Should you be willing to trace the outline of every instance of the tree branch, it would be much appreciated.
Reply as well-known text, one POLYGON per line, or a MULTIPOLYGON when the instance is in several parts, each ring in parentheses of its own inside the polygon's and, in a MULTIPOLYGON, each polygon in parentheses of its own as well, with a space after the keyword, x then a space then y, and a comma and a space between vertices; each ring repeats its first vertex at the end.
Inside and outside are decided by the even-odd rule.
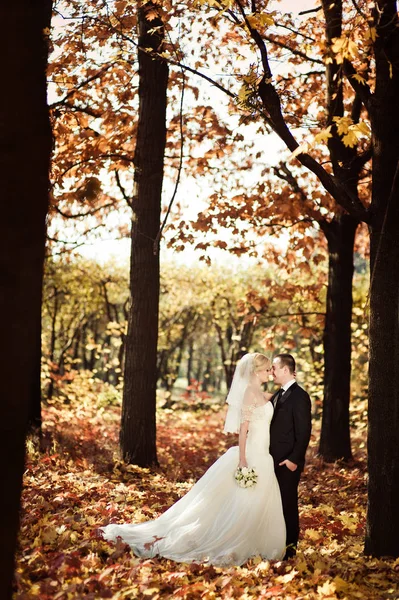
POLYGON ((271 36, 264 36, 265 40, 275 44, 276 45, 287 50, 293 54, 293 55, 298 56, 310 62, 323 65, 324 66, 323 60, 311 57, 310 57, 305 53, 299 50, 295 49, 271 36))
POLYGON ((301 15, 309 14, 315 12, 317 12, 322 9, 322 8, 321 4, 320 6, 314 8, 299 12, 298 15, 303 16, 301 15))
POLYGON ((269 64, 267 50, 262 38, 258 31, 251 26, 240 0, 235 0, 238 6, 245 23, 248 29, 260 52, 264 73, 264 77, 267 79, 272 79, 272 74, 271 69, 269 64))
POLYGON ((367 15, 364 14, 358 5, 356 1, 357 0, 352 0, 352 3, 356 10, 359 15, 366 21, 368 20, 367 15))
POLYGON ((171 199, 168 206, 167 211, 157 235, 154 241, 153 248, 154 255, 159 252, 159 243, 165 226, 178 190, 183 165, 184 147, 184 134, 183 127, 184 123, 183 112, 184 99, 185 85, 185 75, 183 70, 182 72, 182 86, 180 106, 179 120, 180 138, 180 151, 179 164, 174 190, 171 199))
POLYGON ((88 216, 94 215, 95 214, 101 210, 115 206, 115 202, 110 202, 94 209, 87 211, 83 213, 69 214, 62 211, 56 204, 52 205, 56 212, 60 214, 63 217, 68 219, 70 218, 74 219, 75 218, 82 218, 88 216))
POLYGON ((116 168, 114 171, 117 184, 120 191, 124 199, 130 208, 132 208, 132 202, 128 195, 127 195, 126 191, 122 185, 119 174, 119 172, 116 168))
MULTIPOLYGON (((325 170, 324 167, 307 153, 299 153, 296 157, 300 163, 314 173, 319 179, 323 186, 342 207, 355 217, 366 222, 369 222, 369 216, 367 211, 356 195, 352 194, 339 180, 325 170)), ((259 86, 259 94, 265 108, 269 113, 274 131, 278 134, 291 152, 293 152, 300 146, 297 142, 288 127, 282 114, 280 100, 276 90, 272 84, 263 78, 259 86)))
POLYGON ((65 102, 54 104, 49 108, 55 112, 57 111, 59 106, 63 106, 70 109, 74 112, 82 112, 96 118, 100 117, 102 114, 101 110, 97 110, 88 106, 80 107, 82 106, 77 106, 72 103, 65 101, 65 102))
MULTIPOLYGON (((251 27, 246 16, 240 0, 236 0, 250 33, 260 52, 264 71, 264 75, 258 87, 258 91, 264 107, 270 118, 270 123, 273 129, 291 151, 293 152, 300 147, 288 127, 282 112, 280 98, 272 82, 272 74, 268 60, 268 56, 265 43, 258 31, 251 27)), ((296 156, 300 163, 314 173, 318 178, 324 187, 341 206, 356 218, 363 221, 368 222, 369 218, 368 212, 360 201, 356 194, 354 194, 340 181, 325 170, 322 165, 306 153, 300 153, 296 156)))
MULTIPOLYGON (((290 185, 294 192, 298 194, 303 202, 308 201, 308 197, 304 190, 300 186, 296 178, 291 172, 287 165, 281 162, 278 166, 273 168, 273 170, 278 177, 290 185)), ((311 222, 316 221, 322 229, 322 223, 328 221, 319 213, 312 215, 311 222)))
POLYGON ((356 94, 358 94, 362 101, 365 107, 370 115, 372 95, 370 88, 366 83, 361 83, 354 77, 358 74, 349 60, 345 59, 343 64, 344 70, 345 75, 356 94))
POLYGON ((105 66, 96 73, 88 78, 84 81, 79 84, 70 91, 61 99, 49 105, 50 109, 63 104, 74 94, 83 87, 84 87, 99 77, 109 69, 114 66, 114 63, 110 63, 105 66))
MULTIPOLYGON (((167 57, 162 57, 162 60, 164 60, 169 64, 173 65, 190 72, 198 76, 207 81, 220 90, 232 98, 236 99, 236 94, 232 92, 214 80, 203 73, 178 61, 172 59, 167 57)), ((159 55, 157 53, 151 52, 143 48, 139 48, 143 51, 155 57, 159 58, 159 55)))

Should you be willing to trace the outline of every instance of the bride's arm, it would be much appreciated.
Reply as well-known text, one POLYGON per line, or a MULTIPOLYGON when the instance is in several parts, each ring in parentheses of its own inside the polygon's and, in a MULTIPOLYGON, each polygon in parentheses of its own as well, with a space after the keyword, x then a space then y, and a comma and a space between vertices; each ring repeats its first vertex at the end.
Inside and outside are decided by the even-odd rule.
POLYGON ((271 400, 270 399, 273 397, 273 394, 268 392, 264 392, 264 397, 266 401, 266 402, 271 400))
POLYGON ((248 465, 246 459, 246 440, 248 431, 249 421, 245 421, 241 423, 239 434, 239 467, 247 467, 248 465))

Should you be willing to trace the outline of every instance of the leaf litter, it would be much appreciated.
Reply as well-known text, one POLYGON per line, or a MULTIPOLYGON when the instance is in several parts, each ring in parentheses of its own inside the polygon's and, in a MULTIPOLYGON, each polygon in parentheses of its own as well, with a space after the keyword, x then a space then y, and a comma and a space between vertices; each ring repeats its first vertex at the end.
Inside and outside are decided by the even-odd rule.
POLYGON ((120 412, 115 406, 98 408, 94 400, 78 403, 55 403, 43 409, 44 431, 41 453, 32 441, 28 443, 15 581, 14 600, 61 600, 109 598, 115 600, 140 598, 227 599, 362 599, 375 600, 399 598, 399 559, 379 559, 363 556, 363 543, 365 531, 367 480, 366 468, 364 406, 359 406, 352 420, 352 442, 355 459, 350 463, 325 464, 317 455, 319 424, 315 422, 306 468, 300 483, 301 536, 298 555, 289 561, 266 561, 257 556, 244 566, 224 569, 198 564, 179 564, 163 558, 146 560, 135 557, 128 545, 120 541, 114 544, 101 540, 97 528, 109 522, 140 522, 157 517, 184 494, 214 461, 231 445, 237 443, 234 436, 227 437, 220 434, 224 413, 223 408, 198 411, 158 410, 157 434, 159 467, 147 469, 125 464, 119 458, 118 443, 120 412))

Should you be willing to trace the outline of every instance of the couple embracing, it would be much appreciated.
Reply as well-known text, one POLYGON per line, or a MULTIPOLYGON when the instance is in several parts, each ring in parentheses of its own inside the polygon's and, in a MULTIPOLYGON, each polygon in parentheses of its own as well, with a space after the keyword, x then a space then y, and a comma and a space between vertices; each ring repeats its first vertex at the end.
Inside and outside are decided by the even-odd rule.
POLYGON ((255 555, 267 559, 287 559, 295 555, 299 532, 298 501, 298 485, 311 432, 311 406, 309 395, 296 383, 294 358, 288 354, 279 354, 272 362, 261 353, 250 353, 243 356, 237 364, 231 387, 227 397, 228 408, 224 428, 225 433, 239 433, 239 445, 232 447, 215 462, 188 492, 157 519, 139 524, 109 524, 101 529, 105 539, 115 540, 119 537, 129 544, 136 555, 149 558, 158 555, 180 562, 202 562, 219 566, 241 565, 255 555), (274 394, 264 393, 262 385, 271 377, 281 388, 274 394), (244 487, 238 484, 247 477, 244 487))

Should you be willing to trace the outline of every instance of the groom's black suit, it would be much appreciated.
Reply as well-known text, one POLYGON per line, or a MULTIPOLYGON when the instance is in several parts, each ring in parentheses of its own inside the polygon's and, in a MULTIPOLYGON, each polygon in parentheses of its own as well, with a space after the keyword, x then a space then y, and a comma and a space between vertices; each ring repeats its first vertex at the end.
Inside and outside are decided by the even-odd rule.
MULTIPOLYGON (((297 545, 299 532, 298 497, 298 485, 301 473, 304 467, 306 450, 309 442, 311 431, 311 402, 308 394, 295 382, 287 390, 278 401, 275 408, 270 429, 270 453, 274 460, 275 470, 280 489, 287 532, 286 542, 287 546, 287 558, 295 553, 295 549, 297 545), (296 470, 291 472, 286 465, 278 466, 285 458, 298 465, 296 470)), ((271 399, 272 403, 277 396, 278 392, 271 399)))

